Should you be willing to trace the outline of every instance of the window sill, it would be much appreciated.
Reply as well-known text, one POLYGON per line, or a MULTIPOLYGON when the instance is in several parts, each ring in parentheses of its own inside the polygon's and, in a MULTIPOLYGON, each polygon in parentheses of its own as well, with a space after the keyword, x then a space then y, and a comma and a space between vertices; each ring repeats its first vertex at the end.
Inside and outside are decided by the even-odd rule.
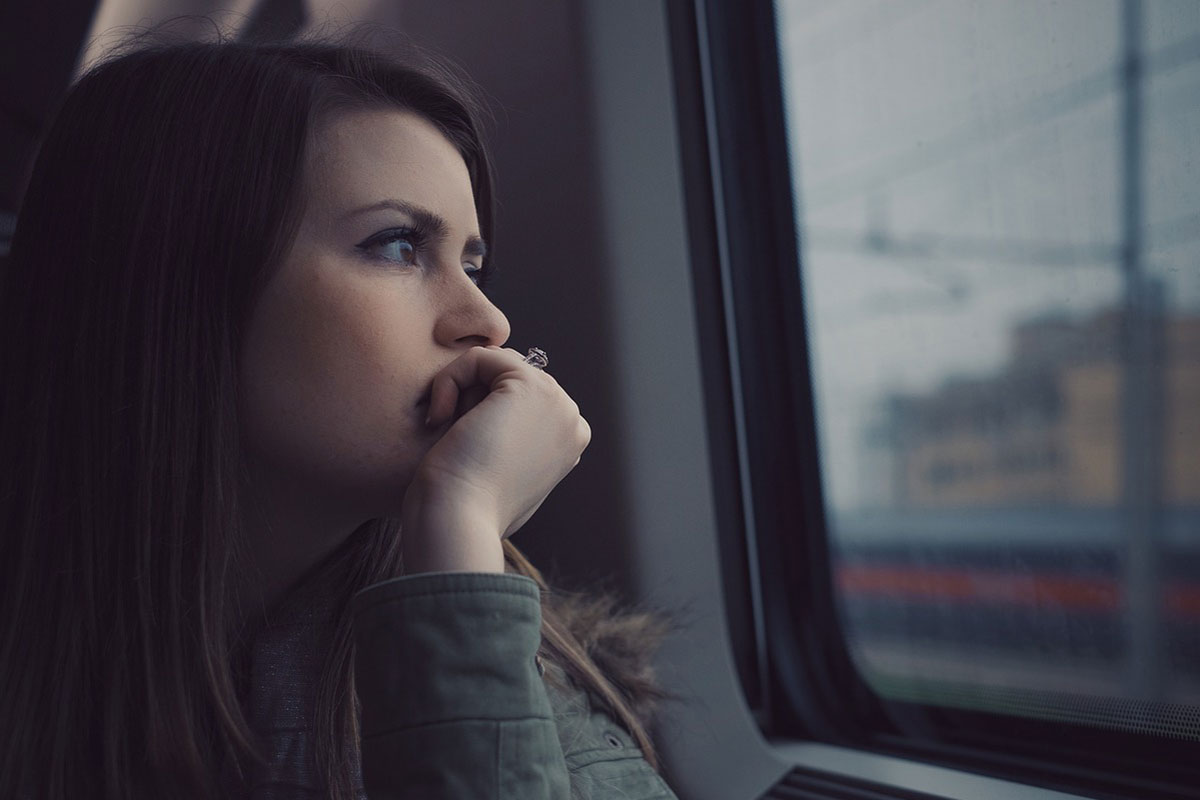
POLYGON ((907 792, 918 792, 954 800, 977 800, 982 797, 998 800, 1086 800, 1085 796, 1053 790, 862 751, 819 743, 788 740, 773 740, 769 743, 778 757, 797 766, 893 787, 907 792))

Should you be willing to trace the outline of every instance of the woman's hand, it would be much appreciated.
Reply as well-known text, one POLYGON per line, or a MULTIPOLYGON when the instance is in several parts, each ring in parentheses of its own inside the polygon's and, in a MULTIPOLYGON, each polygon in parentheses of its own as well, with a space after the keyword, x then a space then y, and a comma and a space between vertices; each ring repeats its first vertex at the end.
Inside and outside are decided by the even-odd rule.
POLYGON ((525 363, 522 355, 513 349, 494 347, 472 347, 434 377, 429 408, 430 426, 449 427, 423 458, 404 498, 402 543, 405 572, 462 571, 504 571, 501 542, 529 519, 556 485, 577 464, 592 435, 576 404, 551 376, 525 363), (457 408, 462 414, 453 420, 457 408))

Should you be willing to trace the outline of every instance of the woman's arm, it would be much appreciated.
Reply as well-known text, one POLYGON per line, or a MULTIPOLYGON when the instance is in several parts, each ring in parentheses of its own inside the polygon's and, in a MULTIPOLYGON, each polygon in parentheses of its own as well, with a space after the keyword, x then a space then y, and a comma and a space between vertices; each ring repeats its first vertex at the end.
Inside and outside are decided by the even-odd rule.
POLYGON ((538 586, 531 580, 519 575, 446 572, 409 576, 376 584, 361 591, 354 599, 357 691, 362 705, 362 769, 365 788, 371 800, 398 798, 479 798, 483 800, 536 800, 569 797, 568 772, 547 693, 534 659, 540 639, 541 612, 538 586))

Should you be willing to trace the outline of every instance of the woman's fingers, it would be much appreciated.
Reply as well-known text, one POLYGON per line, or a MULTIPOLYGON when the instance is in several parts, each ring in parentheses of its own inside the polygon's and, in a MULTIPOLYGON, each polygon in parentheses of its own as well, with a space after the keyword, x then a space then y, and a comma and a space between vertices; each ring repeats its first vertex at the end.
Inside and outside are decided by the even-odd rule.
POLYGON ((523 377, 521 370, 537 370, 524 363, 524 358, 516 351, 509 348, 487 347, 475 347, 470 349, 435 376, 432 385, 427 425, 437 427, 451 420, 459 406, 460 396, 469 392, 475 393, 467 399, 465 410, 477 403, 487 394, 498 389, 505 377, 516 379, 523 377))

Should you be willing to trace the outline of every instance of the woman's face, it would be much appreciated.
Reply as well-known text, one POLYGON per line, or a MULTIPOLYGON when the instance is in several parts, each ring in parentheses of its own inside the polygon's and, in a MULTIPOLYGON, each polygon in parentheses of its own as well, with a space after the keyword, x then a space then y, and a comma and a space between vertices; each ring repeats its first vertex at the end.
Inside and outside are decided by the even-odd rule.
MULTIPOLYGON (((471 345, 503 345, 510 333, 508 321, 476 285, 484 253, 467 167, 454 146, 425 118, 399 111, 356 111, 337 116, 319 130, 305 176, 306 208, 290 254, 269 283, 251 321, 242 353, 242 414, 245 450, 275 527, 290 526, 298 538, 302 522, 339 526, 344 534, 371 517, 397 514, 417 464, 442 431, 425 428, 426 400, 433 376, 471 345)), ((329 543, 330 532, 310 534, 319 550, 329 543)))

